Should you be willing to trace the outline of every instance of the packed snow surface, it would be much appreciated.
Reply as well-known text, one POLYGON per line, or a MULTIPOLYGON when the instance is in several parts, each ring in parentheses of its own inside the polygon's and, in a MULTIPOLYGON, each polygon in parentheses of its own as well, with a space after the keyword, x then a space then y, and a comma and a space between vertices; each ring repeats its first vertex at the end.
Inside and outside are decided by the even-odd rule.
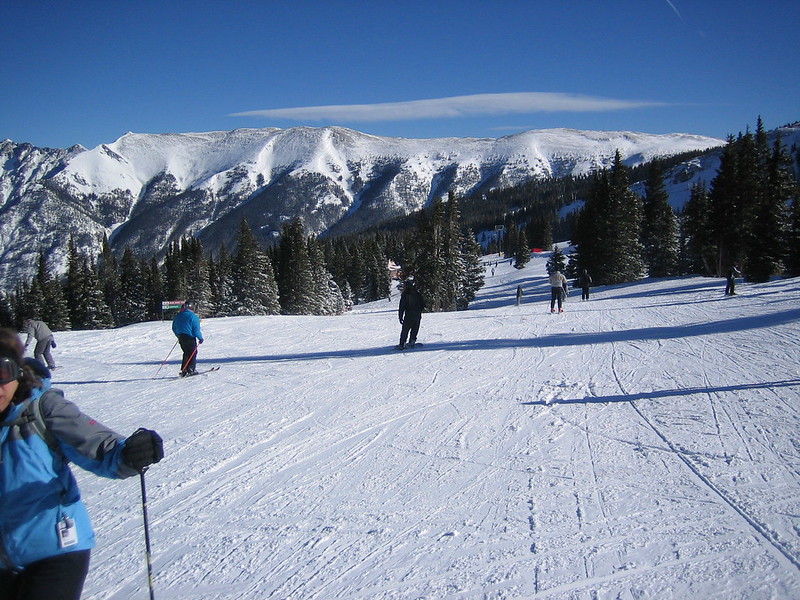
MULTIPOLYGON (((468 312, 423 315, 419 348, 398 353, 397 294, 338 317, 277 316, 204 320, 199 367, 222 366, 218 372, 181 380, 169 322, 148 323, 115 330, 57 334, 55 383, 88 414, 127 435, 140 426, 156 429, 165 439, 166 458, 146 473, 155 595, 160 600, 327 599, 572 599, 799 598, 800 592, 800 285, 799 279, 739 285, 739 295, 725 298, 721 279, 681 278, 596 288, 587 303, 573 290, 562 314, 551 314, 542 256, 522 270, 487 262, 487 285, 468 312), (525 289, 521 307, 513 302, 518 283, 525 289)), ((105 480, 76 469, 99 538, 83 598, 90 600, 141 599, 148 595, 140 480, 105 480)))

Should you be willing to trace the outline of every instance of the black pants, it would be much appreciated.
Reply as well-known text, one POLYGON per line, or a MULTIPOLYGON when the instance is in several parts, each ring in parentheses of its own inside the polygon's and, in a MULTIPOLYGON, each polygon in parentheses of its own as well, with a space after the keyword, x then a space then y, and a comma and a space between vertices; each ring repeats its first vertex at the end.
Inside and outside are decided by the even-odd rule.
POLYGON ((402 324, 400 340, 400 346, 404 348, 407 338, 412 345, 415 344, 421 321, 421 315, 418 316, 414 315, 410 316, 406 315, 402 324))
POLYGON ((582 290, 582 300, 587 300, 589 299, 590 289, 589 287, 583 287, 582 290))
POLYGON ((80 598, 90 562, 90 550, 65 553, 30 564, 21 572, 17 572, 0 569, 0 600, 80 600, 80 598))
POLYGON ((725 295, 735 295, 735 279, 730 279, 730 277, 727 281, 726 289, 725 291, 725 295))
POLYGON ((560 311, 562 309, 563 297, 563 287, 551 287, 551 302, 550 307, 552 312, 556 303, 556 301, 560 311))
POLYGON ((182 373, 194 371, 196 367, 197 347, 196 338, 186 334, 179 334, 178 338, 180 346, 183 352, 183 358, 181 368, 182 373))

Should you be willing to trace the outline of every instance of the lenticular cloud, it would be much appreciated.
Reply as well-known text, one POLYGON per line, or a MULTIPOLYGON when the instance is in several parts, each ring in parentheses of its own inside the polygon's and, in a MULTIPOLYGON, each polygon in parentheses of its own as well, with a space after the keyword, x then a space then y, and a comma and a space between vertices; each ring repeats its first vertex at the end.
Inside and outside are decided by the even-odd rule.
POLYGON ((520 114, 543 112, 594 112, 662 106, 662 103, 613 99, 562 93, 523 92, 514 93, 482 94, 410 101, 369 104, 335 105, 256 110, 236 113, 230 116, 245 116, 290 119, 295 120, 331 120, 356 122, 373 121, 389 121, 463 117, 485 115, 520 114))

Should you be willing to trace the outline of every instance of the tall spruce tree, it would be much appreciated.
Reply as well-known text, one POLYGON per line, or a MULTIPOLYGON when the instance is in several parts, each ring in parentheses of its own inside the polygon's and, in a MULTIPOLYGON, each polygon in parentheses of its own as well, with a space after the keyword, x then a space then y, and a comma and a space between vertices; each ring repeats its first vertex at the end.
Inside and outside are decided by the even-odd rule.
POLYGON ((778 137, 767 163, 764 181, 764 188, 759 198, 752 225, 752 234, 753 240, 749 247, 749 254, 747 262, 747 270, 751 280, 764 283, 773 275, 782 274, 787 256, 789 221, 789 204, 796 192, 797 187, 791 158, 778 137))
POLYGON ((466 310, 475 297, 477 292, 484 284, 484 278, 485 268, 481 260, 482 250, 474 235, 470 234, 466 235, 463 244, 463 253, 464 271, 462 275, 462 282, 460 288, 459 297, 457 300, 457 310, 466 310))
POLYGON ((708 191, 703 183, 697 183, 692 186, 690 197, 683 207, 680 218, 680 225, 681 249, 680 258, 681 272, 685 274, 695 274, 712 275, 716 273, 717 253, 714 234, 710 224, 711 216, 711 209, 708 191))
POLYGON ((37 290, 36 294, 40 295, 36 313, 40 319, 44 320, 53 331, 69 329, 69 313, 62 284, 53 274, 47 259, 42 251, 39 255, 38 270, 33 285, 37 290))
POLYGON ((173 240, 170 244, 164 259, 163 266, 163 288, 167 300, 176 301, 188 300, 189 292, 187 266, 183 258, 180 240, 173 240))
POLYGON ((117 324, 125 325, 146 321, 148 302, 146 283, 146 272, 142 272, 140 262, 134 255, 130 247, 126 247, 123 253, 119 268, 119 292, 117 298, 117 324))
POLYGON ((271 261, 266 253, 262 251, 246 220, 243 218, 237 238, 237 246, 232 262, 233 290, 236 297, 233 306, 233 315, 270 315, 279 314, 281 310, 278 295, 278 288, 275 278, 271 261))
POLYGON ((145 280, 146 286, 146 295, 148 299, 148 304, 146 316, 147 320, 156 320, 162 317, 162 303, 164 300, 163 284, 161 272, 156 256, 152 256, 149 262, 142 258, 142 273, 146 274, 145 280))
POLYGON ((405 274, 414 278, 416 288, 426 301, 426 309, 431 312, 443 311, 446 302, 444 298, 445 260, 443 254, 443 240, 445 216, 443 203, 440 198, 436 198, 430 207, 419 212, 416 232, 414 233, 409 261, 403 268, 405 274))
POLYGON ((315 302, 315 283, 303 225, 299 219, 295 219, 284 225, 278 249, 277 279, 282 313, 290 315, 314 314, 316 309, 315 302))
POLYGON ((466 266, 463 255, 463 236, 461 230, 461 223, 459 203, 454 193, 450 192, 445 207, 445 218, 441 241, 442 245, 441 251, 444 278, 441 284, 441 311, 454 311, 458 309, 458 300, 462 296, 461 289, 463 282, 463 276, 466 266))
POLYGON ((119 325, 118 310, 117 303, 120 290, 120 283, 118 265, 116 258, 111 249, 107 235, 105 233, 102 238, 101 247, 101 254, 97 261, 97 275, 100 288, 102 291, 105 304, 109 307, 112 319, 115 325, 119 325))
POLYGON ((195 305, 194 311, 204 317, 211 309, 211 294, 208 265, 201 241, 194 237, 185 238, 182 244, 182 260, 186 274, 187 296, 195 305))
POLYGON ((602 171, 595 179, 590 189, 585 204, 576 221, 574 240, 578 251, 577 266, 579 270, 587 269, 591 273, 596 284, 611 284, 632 281, 644 274, 643 251, 640 240, 640 232, 642 216, 642 200, 629 189, 627 169, 622 163, 621 156, 617 151, 612 168, 602 171))
POLYGON ((309 237, 307 245, 315 287, 314 293, 316 306, 314 314, 323 315, 334 315, 341 314, 345 309, 345 303, 340 288, 327 268, 322 249, 315 238, 309 237))
POLYGON ((233 272, 232 259, 224 243, 220 247, 218 260, 214 261, 213 256, 208 260, 209 270, 210 301, 212 313, 216 316, 228 316, 233 314, 233 309, 235 298, 233 291, 233 272))
POLYGON ((664 277, 676 275, 678 270, 678 242, 677 219, 675 213, 669 203, 669 197, 664 184, 663 170, 659 161, 654 161, 649 171, 645 186, 645 190, 641 239, 644 252, 644 257, 650 277, 664 277))
POLYGON ((75 330, 86 330, 112 328, 114 324, 109 307, 105 302, 103 292, 95 266, 85 254, 79 253, 73 267, 76 272, 69 277, 74 283, 74 288, 71 292, 73 299, 73 303, 70 307, 71 327, 75 330))

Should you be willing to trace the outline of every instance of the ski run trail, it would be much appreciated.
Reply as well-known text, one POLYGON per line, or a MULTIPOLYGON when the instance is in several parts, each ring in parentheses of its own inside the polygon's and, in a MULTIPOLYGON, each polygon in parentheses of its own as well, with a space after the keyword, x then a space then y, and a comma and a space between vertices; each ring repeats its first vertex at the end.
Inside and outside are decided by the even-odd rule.
MULTIPOLYGON (((425 347, 399 352, 398 294, 335 317, 282 316, 205 319, 197 369, 221 366, 219 371, 185 379, 176 378, 180 359, 168 320, 111 330, 57 333, 55 384, 85 412, 127 436, 140 426, 157 430, 165 440, 165 459, 146 473, 154 589, 157 600, 332 599, 752 599, 800 597, 800 278, 737 286, 738 296, 724 297, 724 279, 685 277, 594 288, 587 303, 572 288, 563 314, 550 314, 544 253, 519 271, 488 256, 486 285, 467 312, 423 315, 419 339, 425 347), (520 307, 514 302, 517 284, 525 289, 520 307)), ((102 479, 75 468, 98 536, 83 600, 122 600, 149 597, 140 481, 102 479)))

